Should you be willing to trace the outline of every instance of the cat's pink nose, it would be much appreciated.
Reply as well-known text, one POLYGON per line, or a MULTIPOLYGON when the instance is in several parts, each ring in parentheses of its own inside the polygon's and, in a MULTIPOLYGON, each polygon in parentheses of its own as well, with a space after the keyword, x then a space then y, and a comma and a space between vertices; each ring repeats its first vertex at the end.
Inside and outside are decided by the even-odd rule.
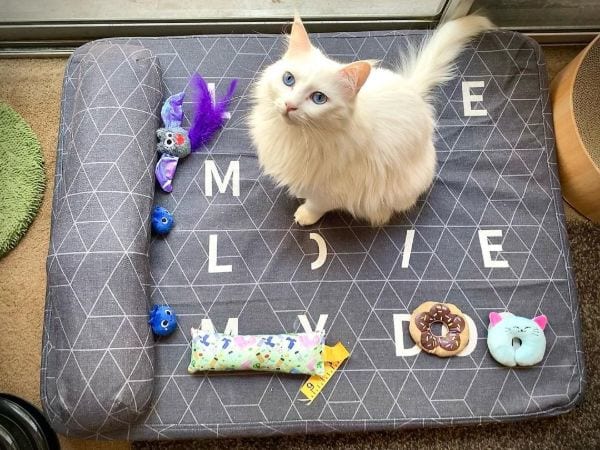
POLYGON ((286 109, 286 113, 288 113, 288 114, 292 111, 294 111, 298 109, 297 107, 290 102, 285 102, 286 109))

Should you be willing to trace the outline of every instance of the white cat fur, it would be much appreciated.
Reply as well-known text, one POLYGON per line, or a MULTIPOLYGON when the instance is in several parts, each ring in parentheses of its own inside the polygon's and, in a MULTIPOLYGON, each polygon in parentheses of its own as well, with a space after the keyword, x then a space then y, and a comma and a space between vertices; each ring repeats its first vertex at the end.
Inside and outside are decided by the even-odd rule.
POLYGON ((377 67, 373 61, 361 61, 346 65, 333 61, 312 45, 300 19, 295 18, 286 54, 278 61, 266 68, 254 86, 253 94, 254 104, 250 116, 250 130, 262 169, 281 186, 285 186, 294 197, 307 199, 295 212, 295 220, 301 225, 310 225, 318 221, 328 210, 342 209, 375 225, 385 224, 394 213, 409 209, 431 185, 435 175, 436 157, 433 140, 434 111, 429 98, 433 87, 452 78, 455 60, 469 39, 493 26, 485 17, 467 16, 444 24, 417 50, 408 52, 401 67, 395 71, 377 67), (324 92, 328 99, 326 103, 317 106, 311 99, 311 94, 316 91, 324 92), (284 73, 289 71, 295 77, 295 83, 291 88, 282 82, 284 73), (298 109, 287 113, 286 102, 298 109))

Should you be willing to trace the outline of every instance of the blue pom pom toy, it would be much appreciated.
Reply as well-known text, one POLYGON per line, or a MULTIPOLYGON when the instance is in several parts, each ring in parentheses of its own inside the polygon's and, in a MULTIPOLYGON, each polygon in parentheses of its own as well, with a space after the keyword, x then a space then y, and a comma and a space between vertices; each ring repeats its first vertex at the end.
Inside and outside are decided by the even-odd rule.
POLYGON ((149 318, 148 322, 150 325, 154 334, 161 336, 166 336, 171 334, 177 326, 177 319, 174 311, 167 305, 154 305, 149 314, 149 318))
POLYGON ((162 207, 156 206, 152 212, 151 221, 151 226, 153 232, 159 235, 164 235, 170 232, 174 225, 174 220, 172 215, 169 211, 162 207))

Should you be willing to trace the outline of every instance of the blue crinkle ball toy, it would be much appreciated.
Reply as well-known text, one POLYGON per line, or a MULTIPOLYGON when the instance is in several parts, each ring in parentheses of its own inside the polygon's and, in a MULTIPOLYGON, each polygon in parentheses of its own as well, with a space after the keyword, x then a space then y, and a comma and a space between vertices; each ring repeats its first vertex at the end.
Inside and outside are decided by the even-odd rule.
POLYGON ((177 326, 177 319, 175 313, 169 305, 157 305, 155 304, 149 314, 149 318, 148 322, 150 325, 154 334, 161 336, 166 336, 171 334, 177 326))
POLYGON ((159 235, 164 235, 170 232, 174 225, 174 220, 172 215, 169 211, 164 208, 160 206, 156 206, 152 212, 151 221, 151 226, 153 232, 159 235))

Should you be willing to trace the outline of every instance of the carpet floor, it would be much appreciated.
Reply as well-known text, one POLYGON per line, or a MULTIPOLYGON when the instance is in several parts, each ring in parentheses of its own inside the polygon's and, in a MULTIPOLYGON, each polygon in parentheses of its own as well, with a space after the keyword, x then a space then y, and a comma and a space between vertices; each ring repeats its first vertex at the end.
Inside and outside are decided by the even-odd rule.
MULTIPOLYGON (((50 216, 62 77, 66 59, 0 59, 0 100, 9 104, 24 117, 38 137, 43 149, 48 185, 41 208, 29 231, 15 249, 0 261, 0 317, 5 318, 0 333, 0 391, 17 395, 39 406, 39 373, 43 312, 46 284, 45 261, 48 245, 50 216)), ((573 412, 562 417, 532 422, 437 430, 260 439, 161 443, 154 445, 142 442, 133 444, 136 449, 296 448, 309 449, 328 448, 460 448, 467 449, 490 448, 600 448, 600 328, 594 325, 595 318, 600 316, 600 239, 600 229, 576 218, 576 214, 571 214, 568 224, 578 288, 582 309, 584 344, 586 352, 588 387, 583 404, 573 412)), ((555 74, 581 49, 574 47, 549 47, 545 50, 550 76, 555 74)), ((126 442, 91 442, 61 437, 62 449, 126 450, 131 446, 126 442)))

